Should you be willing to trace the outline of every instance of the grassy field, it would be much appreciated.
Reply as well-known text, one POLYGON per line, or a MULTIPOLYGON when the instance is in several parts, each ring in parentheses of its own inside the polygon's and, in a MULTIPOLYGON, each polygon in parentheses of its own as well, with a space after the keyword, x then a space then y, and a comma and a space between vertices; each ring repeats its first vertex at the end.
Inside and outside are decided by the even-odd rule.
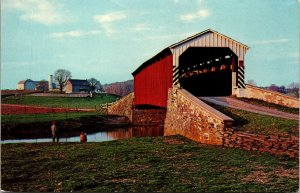
POLYGON ((95 108, 95 106, 97 106, 101 104, 108 103, 116 101, 118 97, 116 95, 106 94, 98 94, 95 97, 91 98, 76 98, 68 97, 70 98, 64 97, 58 97, 36 96, 16 96, 18 97, 13 96, 2 98, 1 101, 4 104, 15 104, 28 105, 38 106, 59 107, 66 107, 91 108, 95 108))
POLYGON ((128 140, 124 140, 96 143, 63 143, 3 144, 1 150, 2 157, 1 164, 1 182, 3 190, 32 192, 37 191, 59 191, 68 192, 72 191, 121 192, 152 192, 156 191, 169 192, 297 192, 299 185, 298 160, 285 157, 279 157, 236 149, 200 144, 179 136, 168 136, 170 137, 142 138, 132 138, 128 140))
POLYGON ((11 124, 30 123, 42 122, 57 121, 61 121, 69 119, 74 119, 93 115, 97 115, 97 113, 95 112, 70 112, 66 113, 57 113, 37 114, 30 114, 10 115, 1 115, 1 124, 11 124))
POLYGON ((234 126, 237 130, 246 132, 251 133, 266 135, 290 134, 294 135, 299 136, 299 122, 295 120, 291 120, 280 118, 265 115, 261 115, 256 113, 249 112, 228 107, 224 107, 219 105, 217 105, 210 103, 206 103, 223 113, 234 119, 234 126))
POLYGON ((242 98, 238 98, 238 99, 248 103, 256 105, 263 106, 276 109, 284 112, 295 114, 299 114, 299 108, 292 108, 286 107, 279 105, 278 105, 271 103, 266 102, 261 100, 255 99, 242 98))

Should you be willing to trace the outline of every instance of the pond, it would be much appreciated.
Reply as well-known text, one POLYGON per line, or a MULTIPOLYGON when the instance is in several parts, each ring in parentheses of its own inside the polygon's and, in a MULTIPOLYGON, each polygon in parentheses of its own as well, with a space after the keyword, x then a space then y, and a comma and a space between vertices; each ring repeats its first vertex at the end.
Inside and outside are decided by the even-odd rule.
MULTIPOLYGON (((135 137, 147 137, 164 136, 164 130, 163 126, 131 126, 129 127, 124 127, 108 129, 101 130, 97 130, 93 131, 94 130, 87 131, 87 142, 99 142, 130 138, 135 137)), ((10 133, 6 135, 1 137, 1 143, 24 143, 47 142, 52 142, 51 134, 42 134, 35 131, 26 130, 26 134, 24 134, 24 131, 20 133, 10 133)), ((79 138, 81 131, 70 131, 61 133, 59 138, 59 142, 79 142, 79 138)))

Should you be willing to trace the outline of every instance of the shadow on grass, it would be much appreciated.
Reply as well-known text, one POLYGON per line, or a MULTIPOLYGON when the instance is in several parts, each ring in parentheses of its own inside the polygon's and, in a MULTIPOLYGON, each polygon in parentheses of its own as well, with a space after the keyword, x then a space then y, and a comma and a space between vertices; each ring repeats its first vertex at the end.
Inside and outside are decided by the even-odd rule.
POLYGON ((212 107, 225 114, 233 119, 234 119, 233 126, 238 128, 248 124, 250 123, 250 121, 237 114, 232 112, 233 111, 228 110, 228 108, 224 107, 208 102, 205 101, 205 103, 206 103, 212 107))

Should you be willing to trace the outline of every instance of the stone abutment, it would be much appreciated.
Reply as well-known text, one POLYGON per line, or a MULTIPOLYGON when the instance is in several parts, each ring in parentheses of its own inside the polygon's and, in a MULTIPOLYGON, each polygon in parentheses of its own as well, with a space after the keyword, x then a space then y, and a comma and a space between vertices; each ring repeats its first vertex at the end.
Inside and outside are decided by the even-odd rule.
POLYGON ((167 109, 135 109, 133 104, 134 100, 134 94, 132 93, 119 100, 108 107, 108 113, 128 117, 133 125, 164 125, 164 135, 181 135, 198 142, 202 143, 242 149, 254 151, 266 152, 277 155, 286 155, 290 157, 299 157, 299 137, 287 135, 268 136, 253 134, 237 131, 232 127, 233 119, 211 107, 185 90, 174 87, 169 90, 168 97, 168 102, 167 109))

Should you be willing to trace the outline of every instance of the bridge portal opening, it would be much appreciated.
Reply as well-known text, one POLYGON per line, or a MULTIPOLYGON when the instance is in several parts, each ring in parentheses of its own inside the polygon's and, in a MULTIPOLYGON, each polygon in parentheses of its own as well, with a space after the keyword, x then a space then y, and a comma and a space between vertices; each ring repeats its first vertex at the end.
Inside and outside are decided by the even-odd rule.
MULTIPOLYGON (((230 48, 210 47, 189 47, 179 58, 179 69, 178 74, 180 86, 185 89, 194 95, 199 96, 230 96, 232 93, 233 77, 236 76, 236 73, 231 73, 237 71, 237 56, 232 52, 230 48)), ((236 77, 234 77, 235 81, 236 77)))

